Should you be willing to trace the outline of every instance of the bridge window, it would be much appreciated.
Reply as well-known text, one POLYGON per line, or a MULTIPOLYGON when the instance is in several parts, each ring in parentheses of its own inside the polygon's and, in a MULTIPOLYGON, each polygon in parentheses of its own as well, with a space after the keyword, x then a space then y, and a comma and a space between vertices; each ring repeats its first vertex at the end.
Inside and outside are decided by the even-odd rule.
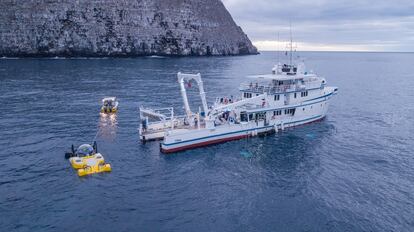
POLYGON ((301 97, 305 97, 308 96, 308 91, 304 91, 306 92, 301 92, 301 97))
POLYGON ((292 115, 292 117, 295 113, 295 108, 291 109, 285 109, 285 115, 292 115))
POLYGON ((275 116, 278 116, 282 114, 282 111, 281 110, 277 110, 273 112, 274 117, 275 116))
POLYGON ((244 98, 251 98, 252 97, 252 93, 246 93, 246 91, 243 95, 244 98))

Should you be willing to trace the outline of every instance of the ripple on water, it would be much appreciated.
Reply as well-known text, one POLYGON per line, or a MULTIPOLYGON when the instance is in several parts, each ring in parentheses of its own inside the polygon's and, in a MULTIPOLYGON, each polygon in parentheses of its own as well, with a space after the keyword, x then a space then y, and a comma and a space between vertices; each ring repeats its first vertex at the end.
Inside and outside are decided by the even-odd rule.
MULTIPOLYGON (((183 105, 176 81, 176 72, 202 72, 209 102, 216 96, 238 94, 237 85, 248 75, 267 72, 273 66, 275 54, 265 52, 260 55, 244 57, 159 59, 153 58, 119 59, 26 59, 18 60, 2 59, 0 63, 0 102, 4 109, 0 121, 0 225, 3 231, 59 231, 68 229, 82 231, 92 222, 96 231, 267 231, 274 228, 285 231, 413 231, 414 193, 413 189, 414 171, 413 147, 414 117, 410 87, 414 86, 412 64, 412 54, 328 53, 305 53, 311 67, 317 67, 332 85, 338 86, 342 92, 332 100, 327 117, 324 121, 271 135, 226 143, 166 156, 159 152, 159 142, 143 144, 138 142, 138 106, 158 106, 183 105), (99 150, 113 167, 113 172, 80 178, 63 157, 70 146, 90 142, 96 134, 99 150), (99 115, 100 99, 111 95, 120 98, 120 110, 114 120, 99 115), (384 95, 390 89, 400 90, 384 95)), ((190 98, 199 103, 196 87, 188 90, 190 98)))

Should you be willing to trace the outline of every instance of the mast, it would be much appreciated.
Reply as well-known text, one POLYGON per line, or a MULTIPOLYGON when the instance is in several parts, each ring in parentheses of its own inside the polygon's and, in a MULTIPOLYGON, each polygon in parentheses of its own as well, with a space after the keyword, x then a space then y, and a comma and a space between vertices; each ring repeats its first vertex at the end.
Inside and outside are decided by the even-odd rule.
POLYGON ((272 73, 275 74, 279 74, 280 58, 280 46, 279 48, 280 43, 279 38, 280 40, 279 36, 279 32, 277 32, 277 47, 276 45, 277 49, 276 51, 277 59, 277 63, 272 70, 272 73))
POLYGON ((292 66, 292 62, 293 48, 293 41, 292 34, 292 30, 291 21, 290 24, 290 66, 292 66))
POLYGON ((280 62, 280 50, 279 43, 280 45, 279 31, 277 34, 277 64, 281 63, 280 62))

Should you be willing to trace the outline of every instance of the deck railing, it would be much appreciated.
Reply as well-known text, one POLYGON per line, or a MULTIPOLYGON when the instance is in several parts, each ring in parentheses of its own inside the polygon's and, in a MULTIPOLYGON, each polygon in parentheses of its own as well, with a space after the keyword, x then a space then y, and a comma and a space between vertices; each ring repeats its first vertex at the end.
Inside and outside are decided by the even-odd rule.
POLYGON ((247 84, 242 84, 239 89, 242 91, 258 93, 262 93, 266 92, 269 94, 286 93, 284 92, 297 91, 303 90, 305 89, 304 86, 300 86, 295 84, 289 85, 272 86, 256 85, 258 86, 247 84))

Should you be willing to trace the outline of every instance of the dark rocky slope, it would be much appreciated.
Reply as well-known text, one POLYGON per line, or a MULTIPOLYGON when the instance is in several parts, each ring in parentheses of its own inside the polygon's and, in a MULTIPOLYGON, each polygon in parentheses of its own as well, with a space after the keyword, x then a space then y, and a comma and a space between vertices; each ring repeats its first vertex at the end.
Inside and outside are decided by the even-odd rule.
POLYGON ((220 0, 0 0, 0 56, 129 56, 152 55, 227 55, 256 54, 257 50, 240 27, 236 25, 231 16, 220 0))

